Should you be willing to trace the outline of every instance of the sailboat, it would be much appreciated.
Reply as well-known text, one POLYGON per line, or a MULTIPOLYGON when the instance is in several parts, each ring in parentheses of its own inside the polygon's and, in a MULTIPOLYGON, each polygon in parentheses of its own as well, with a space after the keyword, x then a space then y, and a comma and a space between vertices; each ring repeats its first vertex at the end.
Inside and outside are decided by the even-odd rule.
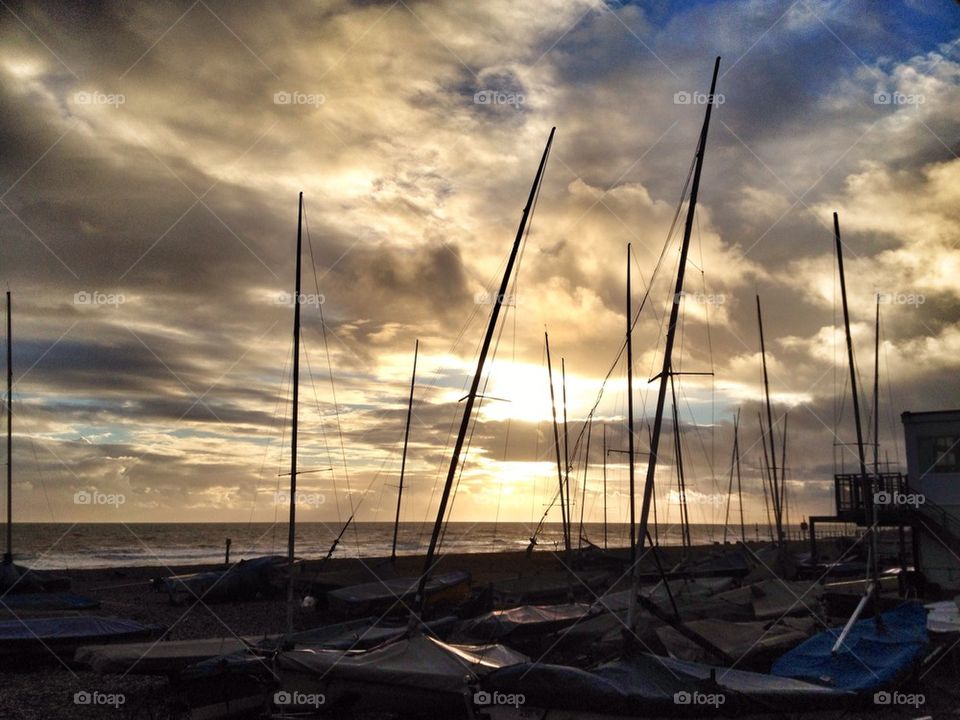
POLYGON ((0 666, 20 668, 57 661, 69 660, 78 645, 92 641, 105 643, 156 637, 162 631, 162 627, 114 618, 89 616, 59 616, 29 617, 34 613, 84 610, 99 607, 97 601, 83 596, 63 594, 58 591, 69 589, 70 579, 18 566, 13 561, 12 526, 13 512, 12 479, 13 458, 12 453, 12 320, 11 293, 6 291, 7 329, 6 355, 7 363, 7 470, 6 545, 0 572, 0 610, 13 618, 0 621, 0 666))
POLYGON ((407 633, 403 639, 369 651, 334 651, 299 648, 277 654, 276 665, 281 684, 282 699, 324 697, 324 710, 381 710, 428 717, 462 717, 471 712, 465 701, 475 684, 495 670, 525 662, 526 657, 501 645, 467 645, 447 644, 423 633, 422 620, 428 599, 428 589, 436 562, 437 547, 471 419, 487 357, 523 238, 541 183, 556 128, 550 133, 534 179, 484 336, 470 390, 466 397, 459 430, 439 505, 422 573, 418 580, 407 633))
MULTIPOLYGON (((50 573, 37 571, 15 564, 13 557, 13 444, 12 439, 13 431, 12 394, 13 383, 12 344, 12 316, 11 293, 6 291, 6 360, 7 370, 6 415, 7 422, 6 445, 7 460, 6 469, 6 502, 5 549, 0 570, 0 605, 8 594, 22 594, 47 593, 69 590, 70 585, 69 578, 50 573)), ((30 605, 29 601, 20 603, 30 605)))

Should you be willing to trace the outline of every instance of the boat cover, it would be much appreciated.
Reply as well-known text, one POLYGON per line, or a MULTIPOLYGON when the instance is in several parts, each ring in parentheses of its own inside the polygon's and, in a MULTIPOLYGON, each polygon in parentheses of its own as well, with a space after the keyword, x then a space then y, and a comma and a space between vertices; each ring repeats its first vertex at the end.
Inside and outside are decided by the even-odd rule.
POLYGON ((161 629, 157 626, 146 626, 131 620, 93 616, 73 616, 56 618, 31 618, 0 621, 0 644, 19 642, 93 640, 152 634, 161 629))
POLYGON ((209 658, 239 652, 256 640, 228 637, 174 641, 127 643, 104 645, 88 645, 78 648, 74 657, 75 661, 88 666, 98 673, 107 673, 149 675, 171 675, 192 664, 209 658))
POLYGON ((656 715, 690 715, 698 717, 714 712, 729 713, 734 707, 776 705, 782 709, 787 701, 792 709, 836 708, 838 704, 855 697, 851 694, 801 681, 764 674, 723 668, 646 654, 641 654, 602 665, 591 672, 567 666, 532 663, 511 666, 490 674, 480 685, 485 691, 524 695, 527 708, 551 708, 648 717, 656 715), (693 703, 695 694, 722 696, 713 703, 693 703))
POLYGON ((21 593, 7 595, 0 598, 0 609, 6 609, 15 613, 39 611, 88 610, 100 607, 100 601, 89 597, 70 593, 21 593))
MULTIPOLYGON (((242 665, 247 659, 252 663, 261 663, 263 657, 276 651, 279 645, 287 641, 286 635, 272 634, 267 636, 206 638, 177 641, 128 643, 84 646, 76 651, 75 660, 100 673, 114 673, 144 675, 179 675, 188 668, 193 668, 192 677, 199 677, 205 672, 212 674, 219 672, 224 664, 242 665)), ((384 626, 377 625, 377 619, 372 617, 311 629, 293 634, 290 638, 295 647, 350 650, 374 647, 404 634, 407 630, 406 625, 384 626)), ((457 619, 449 617, 426 623, 427 631, 436 634, 444 633, 457 619)))
POLYGON ((784 655, 775 662, 771 671, 774 675, 818 682, 830 687, 861 693, 869 693, 895 680, 918 659, 928 642, 926 627, 926 611, 920 603, 909 603, 881 614, 882 628, 871 618, 858 621, 851 628, 839 652, 834 655, 831 651, 843 628, 836 627, 817 634, 784 655))
POLYGON ((416 635, 369 651, 353 652, 318 649, 298 649, 278 654, 277 661, 281 676, 289 673, 372 684, 394 686, 408 690, 427 690, 460 694, 471 684, 492 671, 512 665, 530 662, 527 657, 500 645, 458 645, 448 644, 425 635, 416 635))
POLYGON ((552 633, 570 626, 591 615, 591 605, 584 603, 574 603, 561 605, 528 605, 502 610, 495 610, 463 622, 457 630, 457 635, 479 641, 490 642, 531 635, 542 635, 552 633))
POLYGON ((935 602, 924 606, 928 610, 927 623, 927 631, 933 633, 960 633, 960 607, 958 603, 960 597, 950 601, 935 602))
MULTIPOLYGON (((773 652, 775 656, 805 640, 813 628, 813 618, 785 618, 777 623, 757 621, 751 622, 732 622, 716 619, 704 619, 687 622, 686 626, 734 659, 760 655, 767 657, 773 652)), ((710 659, 705 650, 670 626, 656 627, 656 633, 671 657, 684 660, 701 661, 710 659)))
POLYGON ((280 556, 266 556, 247 560, 242 560, 225 570, 208 571, 186 575, 172 576, 156 580, 154 586, 157 590, 168 594, 173 602, 201 600, 206 603, 228 602, 252 599, 273 594, 281 584, 280 580, 286 569, 287 558, 280 556))
MULTIPOLYGON (((404 577, 376 581, 333 590, 327 593, 327 602, 331 609, 347 612, 363 610, 385 603, 391 604, 411 601, 416 593, 419 581, 418 577, 404 577)), ((431 576, 426 583, 425 592, 428 597, 459 586, 468 586, 470 579, 470 573, 457 571, 449 573, 431 576)))
POLYGON ((45 571, 36 571, 11 562, 0 564, 0 593, 7 596, 14 594, 52 592, 68 590, 70 586, 69 578, 45 571))

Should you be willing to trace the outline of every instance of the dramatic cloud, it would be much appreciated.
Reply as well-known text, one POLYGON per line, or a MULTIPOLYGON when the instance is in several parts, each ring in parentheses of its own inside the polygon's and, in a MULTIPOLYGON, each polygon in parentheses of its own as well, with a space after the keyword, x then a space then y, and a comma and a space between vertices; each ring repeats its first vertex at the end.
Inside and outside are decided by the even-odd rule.
MULTIPOLYGON (((960 11, 956 4, 735 0, 688 4, 598 2, 339 2, 239 5, 202 0, 196 3, 9 4, 0 27, 0 184, 0 269, 14 301, 15 491, 23 520, 273 520, 288 477, 292 293, 298 191, 305 195, 301 464, 304 489, 326 499, 303 508, 304 519, 391 518, 414 342, 421 341, 404 519, 421 520, 432 515, 478 346, 544 142, 555 124, 557 136, 497 343, 453 513, 455 519, 537 521, 553 497, 556 475, 543 332, 549 330, 559 400, 561 357, 566 365, 570 443, 580 485, 586 451, 585 419, 601 394, 592 430, 585 515, 598 521, 602 424, 612 450, 625 448, 625 274, 631 264, 635 307, 646 297, 635 333, 635 389, 644 450, 676 270, 684 214, 677 207, 694 154, 713 58, 723 56, 683 299, 676 366, 677 379, 679 429, 696 522, 723 522, 734 414, 741 412, 747 521, 764 522, 758 419, 762 395, 755 295, 761 295, 771 386, 780 432, 786 423, 791 519, 829 512, 833 468, 849 463, 852 438, 831 215, 839 211, 860 373, 871 376, 875 298, 881 299, 881 446, 893 463, 901 462, 899 412, 956 407, 949 383, 960 367, 960 120, 960 11), (125 495, 120 508, 74 504, 79 491, 125 495)), ((668 415, 658 480, 659 512, 676 521, 674 424, 668 415)), ((624 456, 610 454, 610 517, 626 518, 624 456)))

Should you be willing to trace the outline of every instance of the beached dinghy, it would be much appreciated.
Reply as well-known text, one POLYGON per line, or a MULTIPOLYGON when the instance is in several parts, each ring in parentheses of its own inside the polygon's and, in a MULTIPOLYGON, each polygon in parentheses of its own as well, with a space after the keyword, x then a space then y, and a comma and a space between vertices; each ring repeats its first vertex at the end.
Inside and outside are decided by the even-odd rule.
POLYGON ((589 617, 592 612, 591 605, 583 603, 551 605, 524 606, 503 610, 495 610, 462 622, 455 631, 455 637, 459 640, 469 640, 475 642, 511 642, 520 641, 532 637, 540 637, 560 631, 589 617))
MULTIPOLYGON (((378 615, 391 612, 398 614, 409 614, 421 579, 408 577, 376 581, 328 592, 326 598, 328 609, 332 612, 345 617, 353 617, 363 615, 378 615)), ((426 584, 425 591, 428 607, 452 607, 466 600, 469 595, 470 573, 457 571, 431 577, 426 584)))
POLYGON ((248 560, 242 560, 224 570, 203 572, 155 579, 153 585, 155 591, 168 594, 172 603, 177 604, 201 600, 205 603, 234 602, 274 596, 282 584, 279 579, 285 571, 286 559, 280 556, 267 556, 248 560))
POLYGON ((0 596, 0 610, 16 616, 33 615, 40 613, 93 610, 100 607, 100 601, 86 596, 69 593, 22 593, 0 596))
POLYGON ((276 696, 290 701, 282 710, 289 712, 317 710, 316 698, 321 697, 324 711, 358 713, 368 711, 399 713, 405 717, 448 718, 467 717, 469 700, 473 693, 472 689, 483 677, 496 670, 516 664, 529 662, 528 658, 500 645, 450 645, 424 635, 417 635, 370 651, 350 652, 327 650, 297 650, 281 653, 276 660, 282 690, 276 696))
POLYGON ((30 664, 43 661, 54 660, 55 656, 69 662, 79 646, 94 643, 108 643, 151 639, 159 636, 164 628, 154 625, 144 625, 131 620, 90 616, 73 616, 69 617, 16 619, 0 621, 0 665, 21 667, 24 663, 30 664))
MULTIPOLYGON (((813 618, 784 618, 778 622, 734 622, 712 619, 694 620, 685 624, 688 628, 730 656, 738 659, 738 669, 768 671, 773 661, 789 649, 797 645, 809 636, 814 626, 813 618)), ((672 627, 663 626, 656 629, 657 635, 671 657, 694 662, 707 662, 712 659, 702 646, 692 641, 672 627)))
MULTIPOLYGON (((176 676, 191 667, 196 678, 204 675, 200 665, 207 663, 208 679, 217 673, 216 662, 228 657, 236 661, 247 659, 255 664, 281 649, 302 648, 351 650, 368 649, 399 638, 407 631, 406 625, 388 624, 371 617, 306 630, 289 636, 278 634, 264 636, 242 637, 235 636, 172 641, 81 646, 76 652, 74 661, 102 674, 116 673, 121 674, 176 676)), ((438 637, 444 637, 456 623, 456 618, 450 617, 426 623, 426 631, 438 637)))
POLYGON ((495 608, 507 608, 527 604, 542 604, 562 601, 569 599, 591 598, 609 583, 610 578, 608 573, 603 571, 587 571, 574 573, 566 571, 550 571, 499 581, 492 584, 491 600, 495 608))
POLYGON ((880 625, 874 617, 851 624, 849 631, 837 651, 833 652, 844 628, 840 627, 821 632, 782 656, 773 666, 771 671, 774 675, 817 682, 829 687, 861 693, 868 693, 897 681, 919 660, 928 642, 926 610, 918 603, 909 603, 880 615, 880 625))
POLYGON ((953 600, 937 602, 924 605, 928 612, 927 619, 927 631, 935 634, 947 634, 960 633, 960 595, 953 600))
POLYGON ((699 717, 780 710, 787 706, 792 710, 840 709, 857 698, 854 694, 797 680, 643 654, 602 665, 591 671, 565 666, 536 663, 514 665, 490 674, 480 684, 481 692, 473 697, 483 700, 524 697, 522 707, 499 702, 483 708, 489 717, 505 720, 525 718, 616 720, 643 717, 699 717))

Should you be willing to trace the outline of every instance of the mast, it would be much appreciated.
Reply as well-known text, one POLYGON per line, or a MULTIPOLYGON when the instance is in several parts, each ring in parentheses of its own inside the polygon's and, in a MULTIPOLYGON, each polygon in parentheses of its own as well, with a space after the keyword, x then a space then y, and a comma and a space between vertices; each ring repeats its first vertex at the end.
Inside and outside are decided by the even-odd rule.
POLYGON ((683 547, 689 548, 691 544, 690 539, 689 518, 685 490, 685 477, 683 464, 678 412, 673 374, 670 374, 670 388, 672 400, 672 415, 674 427, 674 440, 675 452, 678 474, 677 479, 678 483, 681 535, 683 547))
POLYGON ((288 573, 286 619, 286 627, 288 635, 292 634, 294 621, 294 579, 296 516, 297 451, 299 389, 299 354, 301 323, 301 271, 303 194, 301 190, 298 201, 298 214, 295 289, 294 299, 293 354, 293 380, 290 475, 290 503, 288 533, 288 573))
POLYGON ((411 376, 410 390, 406 420, 401 467, 400 473, 394 530, 392 544, 391 559, 392 563, 396 561, 396 552, 403 486, 407 453, 415 385, 416 369, 419 345, 419 338, 415 342, 415 350, 412 375, 411 376))
MULTIPOLYGON (((647 538, 649 510, 654 483, 666 396, 668 378, 672 370, 672 354, 678 321, 679 307, 683 289, 683 282, 702 170, 710 119, 714 102, 714 96, 721 57, 717 57, 715 63, 704 121, 698 143, 695 166, 678 266, 677 279, 673 297, 661 371, 656 410, 651 439, 651 444, 644 489, 639 531, 640 539, 647 538)), ((635 602, 631 601, 629 605, 628 618, 628 628, 632 632, 635 625, 635 602)), ((639 572, 634 561, 634 589, 631 593, 631 598, 635 597, 639 581, 639 572)))
POLYGON ((732 497, 732 491, 735 460, 737 451, 736 442, 736 429, 734 429, 734 439, 731 456, 731 463, 728 484, 727 501, 726 506, 724 527, 723 542, 725 545, 728 531, 730 508, 732 497))
POLYGON ((880 325, 880 296, 877 292, 876 302, 874 364, 873 410, 874 430, 874 449, 873 456, 874 472, 879 478, 879 347, 880 325))
POLYGON ((767 421, 767 432, 769 439, 769 451, 771 495, 778 542, 783 543, 782 528, 781 507, 776 460, 775 438, 774 434, 766 357, 761 308, 759 295, 756 295, 756 302, 761 351, 767 421))
POLYGON ((7 371, 7 436, 6 440, 8 461, 6 470, 7 492, 6 525, 6 543, 3 563, 12 564, 12 468, 13 464, 12 447, 12 323, 11 294, 9 289, 6 293, 7 327, 7 342, 6 349, 7 371))
POLYGON ((548 335, 545 331, 545 341, 551 401, 557 470, 558 474, 559 496, 565 551, 569 554, 570 548, 570 540, 566 530, 567 524, 566 505, 564 501, 564 478, 561 463, 559 428, 557 418, 555 395, 548 335))
POLYGON ((581 495, 580 524, 578 543, 578 549, 582 546, 584 515, 587 481, 589 468, 590 450, 590 446, 592 430, 592 414, 588 420, 587 431, 587 437, 585 457, 584 477, 581 495))
POLYGON ((606 430, 606 425, 604 422, 603 427, 603 507, 604 549, 607 549, 608 536, 607 517, 607 453, 606 430))
MULTIPOLYGON (((630 529, 629 533, 630 555, 631 566, 635 565, 637 553, 636 549, 637 539, 635 535, 636 518, 635 487, 635 440, 633 394, 632 313, 631 266, 631 244, 627 244, 626 305, 626 346, 627 380, 628 434, 629 510, 630 529)), ((639 539, 642 543, 642 533, 639 539)))
POLYGON ((781 440, 780 495, 781 504, 786 536, 789 541, 789 530, 790 524, 789 507, 789 503, 787 495, 786 472, 787 430, 789 413, 785 410, 783 418, 783 431, 781 440))
MULTIPOLYGON (((833 216, 838 267, 847 350, 857 440, 858 456, 863 492, 865 518, 871 537, 871 553, 872 591, 875 597, 879 592, 877 577, 877 554, 874 509, 870 477, 867 473, 857 382, 847 298, 838 213, 834 211, 833 216)), ((880 613, 876 613, 878 620, 880 613)))
MULTIPOLYGON (((551 130, 528 197, 505 269, 499 292, 494 301, 490 319, 481 347, 477 366, 470 390, 465 400, 464 411, 441 498, 425 561, 424 570, 420 578, 415 603, 416 612, 423 613, 425 597, 424 590, 431 570, 451 491, 460 461, 460 455, 465 441, 486 359, 503 302, 509 287, 510 279, 532 208, 537 195, 556 128, 551 130)), ((416 620, 415 615, 411 614, 411 630, 416 620)))
POLYGON ((565 546, 569 548, 572 544, 572 496, 570 488, 570 470, 569 449, 567 403, 566 381, 565 370, 565 359, 561 358, 562 393, 563 411, 563 436, 564 458, 564 474, 567 506, 566 511, 566 518, 564 531, 565 535, 565 546))
POLYGON ((740 462, 739 437, 739 430, 740 408, 738 408, 734 423, 734 453, 736 465, 739 509, 741 530, 741 541, 746 543, 745 532, 744 513, 742 497, 741 469, 740 462))

